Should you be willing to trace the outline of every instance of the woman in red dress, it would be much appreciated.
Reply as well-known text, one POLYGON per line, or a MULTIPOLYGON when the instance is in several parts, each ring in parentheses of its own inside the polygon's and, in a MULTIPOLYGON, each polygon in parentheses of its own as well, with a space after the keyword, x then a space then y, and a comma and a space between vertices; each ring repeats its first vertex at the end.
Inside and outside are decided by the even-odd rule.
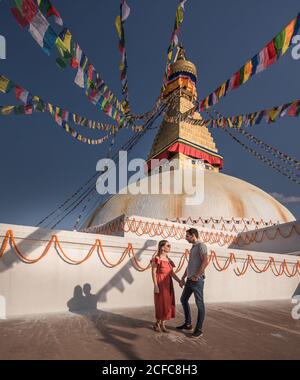
POLYGON ((151 259, 152 273, 152 277, 154 285, 154 294, 155 312, 156 322, 153 327, 156 332, 169 332, 165 325, 165 321, 175 318, 175 297, 172 277, 180 284, 181 288, 183 285, 178 277, 174 272, 173 269, 175 265, 172 260, 169 259, 168 254, 170 252, 171 246, 167 240, 163 240, 159 242, 158 249, 158 253, 151 259))

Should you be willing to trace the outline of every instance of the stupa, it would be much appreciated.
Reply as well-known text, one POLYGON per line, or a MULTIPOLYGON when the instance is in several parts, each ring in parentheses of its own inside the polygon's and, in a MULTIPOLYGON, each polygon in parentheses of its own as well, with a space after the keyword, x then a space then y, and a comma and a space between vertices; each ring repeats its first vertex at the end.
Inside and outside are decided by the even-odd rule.
MULTIPOLYGON (((188 220, 210 219, 219 220, 248 220, 263 221, 265 225, 287 223, 295 220, 293 214, 273 197, 258 187, 242 179, 221 173, 223 166, 223 158, 219 153, 212 135, 206 126, 195 125, 186 121, 180 121, 174 122, 174 116, 179 111, 183 113, 193 108, 195 99, 197 98, 196 83, 198 75, 196 66, 191 62, 187 60, 184 49, 180 48, 171 66, 168 81, 164 95, 167 96, 176 91, 178 94, 175 101, 175 106, 165 115, 148 156, 148 163, 152 159, 159 159, 178 160, 180 167, 204 165, 204 201, 196 206, 190 206, 186 204, 186 194, 157 195, 153 194, 118 194, 114 195, 92 213, 83 227, 90 230, 96 226, 102 225, 122 215, 131 216, 131 215, 162 220, 180 221, 184 223, 188 220)), ((202 116, 197 112, 193 112, 193 119, 201 120, 202 116)))

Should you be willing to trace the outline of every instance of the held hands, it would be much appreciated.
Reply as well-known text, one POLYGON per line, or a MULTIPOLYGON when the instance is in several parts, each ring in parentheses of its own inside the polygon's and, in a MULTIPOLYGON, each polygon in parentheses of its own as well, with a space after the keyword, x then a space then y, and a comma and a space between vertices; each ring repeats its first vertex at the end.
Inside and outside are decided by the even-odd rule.
POLYGON ((182 289, 185 284, 185 281, 186 280, 182 279, 179 281, 179 285, 182 289))

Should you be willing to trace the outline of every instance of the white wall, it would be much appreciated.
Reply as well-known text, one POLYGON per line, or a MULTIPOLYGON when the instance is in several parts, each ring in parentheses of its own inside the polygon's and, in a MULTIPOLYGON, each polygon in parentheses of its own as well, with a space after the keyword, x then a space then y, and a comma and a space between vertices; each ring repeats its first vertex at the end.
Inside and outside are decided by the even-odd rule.
POLYGON ((283 253, 296 254, 300 255, 300 220, 292 222, 277 225, 269 227, 262 228, 252 231, 237 234, 240 239, 240 243, 230 245, 229 248, 236 248, 244 250, 253 250, 263 252, 283 253), (256 242, 255 239, 252 243, 243 245, 243 241, 248 239, 253 239, 254 232, 256 235, 256 242), (277 229, 280 229, 281 235, 277 232, 276 238, 274 238, 276 233, 277 229))
MULTIPOLYGON (((21 262, 12 250, 8 249, 0 261, 0 294, 5 297, 7 316, 37 313, 68 311, 67 303, 73 298, 75 286, 82 286, 87 283, 91 285, 91 293, 96 295, 98 302, 97 309, 111 309, 117 307, 124 307, 152 305, 153 301, 153 288, 150 271, 142 272, 136 271, 128 258, 116 268, 110 269, 104 266, 95 252, 88 261, 78 266, 65 263, 58 255, 53 246, 46 257, 36 264, 26 264, 21 262)), ((231 266, 226 272, 219 273, 210 264, 206 272, 205 298, 207 302, 243 301, 273 299, 283 299, 292 297, 299 283, 299 276, 288 278, 284 276, 277 278, 270 271, 263 274, 257 274, 250 269, 244 277, 236 277, 231 266)), ((143 266, 147 265, 153 254, 157 245, 156 241, 64 231, 55 231, 65 252, 74 259, 79 259, 86 255, 96 238, 100 238, 103 242, 104 250, 110 260, 115 262, 119 257, 130 240, 143 266)), ((20 251, 30 258, 35 258, 41 254, 54 231, 22 226, 0 224, 0 245, 8 229, 12 229, 20 251)), ((172 252, 170 256, 177 264, 180 256, 189 245, 182 243, 172 243, 172 252)), ((263 267, 266 257, 265 253, 252 253, 259 265, 263 267)), ((228 256, 228 250, 213 248, 220 257, 221 264, 228 256)), ((292 263, 296 262, 298 258, 284 255, 276 255, 277 261, 285 258, 292 263)), ((248 252, 233 250, 241 261, 239 268, 248 252)), ((176 299, 179 304, 181 289, 175 283, 176 299)), ((75 304, 83 305, 83 300, 77 297, 75 304)))

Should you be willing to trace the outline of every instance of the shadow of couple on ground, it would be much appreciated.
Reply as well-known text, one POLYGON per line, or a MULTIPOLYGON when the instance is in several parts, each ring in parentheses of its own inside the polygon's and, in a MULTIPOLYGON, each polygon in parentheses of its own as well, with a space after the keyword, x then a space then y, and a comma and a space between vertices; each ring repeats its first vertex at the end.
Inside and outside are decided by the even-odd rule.
POLYGON ((66 303, 70 312, 81 315, 93 323, 93 324, 100 333, 102 337, 98 339, 113 346, 118 351, 127 359, 137 360, 141 359, 136 349, 136 343, 140 335, 144 335, 147 334, 147 330, 153 330, 153 321, 150 321, 122 315, 117 312, 113 313, 108 311, 98 309, 99 294, 92 294, 91 284, 87 283, 82 286, 78 285, 74 288, 74 293, 72 298, 66 303))

